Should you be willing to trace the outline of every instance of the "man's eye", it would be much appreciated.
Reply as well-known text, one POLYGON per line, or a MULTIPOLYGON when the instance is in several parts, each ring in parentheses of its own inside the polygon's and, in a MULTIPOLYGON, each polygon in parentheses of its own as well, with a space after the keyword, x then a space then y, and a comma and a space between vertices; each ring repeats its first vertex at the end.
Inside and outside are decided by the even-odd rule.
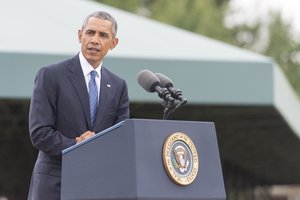
POLYGON ((100 33, 100 36, 103 37, 108 38, 109 37, 108 34, 104 33, 100 33))
POLYGON ((91 31, 87 31, 86 34, 89 35, 93 35, 93 32, 91 31))

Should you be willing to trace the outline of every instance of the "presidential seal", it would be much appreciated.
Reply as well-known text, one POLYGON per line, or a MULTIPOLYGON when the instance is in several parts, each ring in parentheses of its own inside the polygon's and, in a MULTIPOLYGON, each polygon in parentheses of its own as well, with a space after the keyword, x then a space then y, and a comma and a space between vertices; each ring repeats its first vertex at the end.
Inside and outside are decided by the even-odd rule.
POLYGON ((176 183, 180 185, 188 185, 192 183, 195 179, 197 175, 198 171, 199 162, 198 155, 196 148, 191 139, 185 134, 181 132, 177 132, 172 134, 165 140, 163 148, 163 163, 166 171, 170 178, 176 183))

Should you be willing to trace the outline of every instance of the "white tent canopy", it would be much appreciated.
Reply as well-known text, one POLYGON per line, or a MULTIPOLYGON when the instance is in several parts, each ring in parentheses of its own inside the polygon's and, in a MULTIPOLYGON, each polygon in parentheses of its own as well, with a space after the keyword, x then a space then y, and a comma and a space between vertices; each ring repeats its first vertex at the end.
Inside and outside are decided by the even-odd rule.
POLYGON ((268 59, 260 55, 247 51, 189 32, 132 14, 101 4, 92 1, 80 0, 53 0, 49 1, 43 0, 28 0, 24 1, 12 0, 1 4, 1 15, 0 22, 3 28, 1 32, 0 44, 0 51, 7 52, 42 53, 43 54, 61 54, 65 55, 77 53, 79 46, 77 36, 77 32, 81 27, 84 18, 89 14, 97 10, 103 10, 112 14, 117 20, 119 27, 118 37, 120 38, 120 44, 110 55, 116 57, 145 58, 171 59, 200 60, 205 60, 258 61, 269 61, 268 59))

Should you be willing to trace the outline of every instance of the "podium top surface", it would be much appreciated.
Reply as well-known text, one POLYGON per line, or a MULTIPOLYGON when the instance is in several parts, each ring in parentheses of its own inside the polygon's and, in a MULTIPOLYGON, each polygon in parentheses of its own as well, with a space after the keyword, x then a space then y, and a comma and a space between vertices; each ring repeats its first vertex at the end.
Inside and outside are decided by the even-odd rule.
POLYGON ((83 141, 80 143, 74 145, 70 147, 65 149, 62 151, 62 155, 63 155, 85 144, 98 137, 100 137, 110 132, 111 131, 120 127, 126 122, 124 121, 122 121, 118 123, 98 133, 94 136, 88 139, 83 141))

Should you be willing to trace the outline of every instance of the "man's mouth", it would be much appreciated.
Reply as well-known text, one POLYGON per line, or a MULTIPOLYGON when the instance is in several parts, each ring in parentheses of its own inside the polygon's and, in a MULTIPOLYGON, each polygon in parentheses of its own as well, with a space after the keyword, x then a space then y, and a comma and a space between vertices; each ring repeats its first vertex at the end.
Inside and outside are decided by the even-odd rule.
POLYGON ((99 48, 91 47, 90 47, 86 49, 88 50, 88 51, 92 53, 96 53, 100 52, 100 49, 99 48))

